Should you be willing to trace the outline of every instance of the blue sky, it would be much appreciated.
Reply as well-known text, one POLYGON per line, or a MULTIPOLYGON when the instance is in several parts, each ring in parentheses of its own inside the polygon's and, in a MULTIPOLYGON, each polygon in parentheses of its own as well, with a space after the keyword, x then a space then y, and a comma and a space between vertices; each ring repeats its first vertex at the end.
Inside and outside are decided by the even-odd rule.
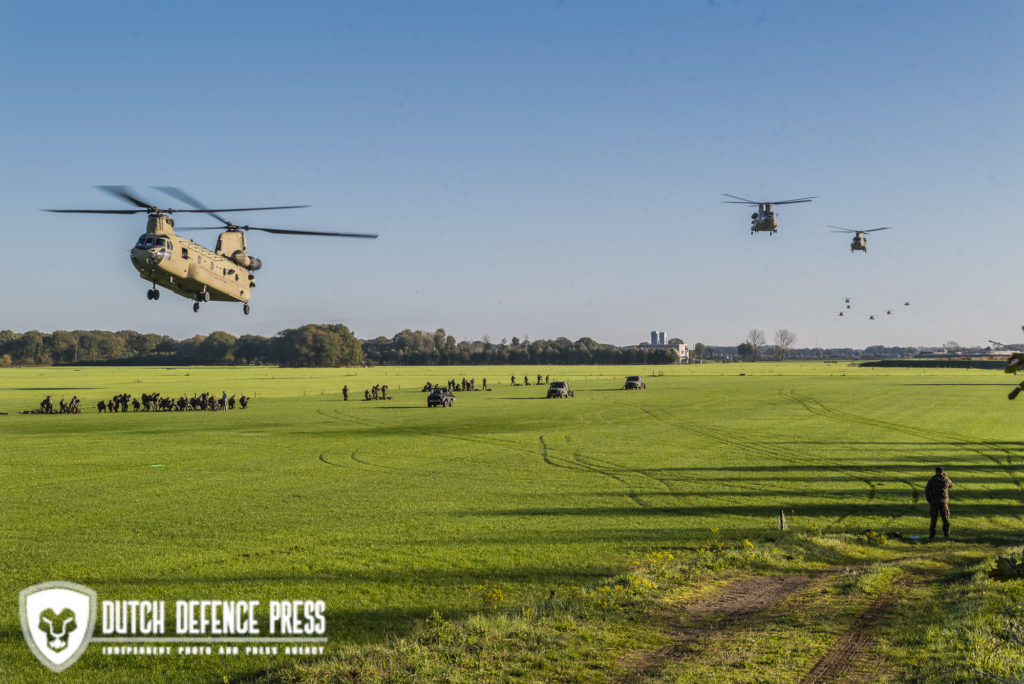
MULTIPOLYGON (((653 328, 693 343, 737 344, 750 328, 793 330, 799 346, 1021 342, 1024 306, 1017 294, 1024 191, 1024 65, 1018 40, 1024 29, 1024 4, 1017 2, 567 2, 84 3, 0 2, 0 234, 4 247, 0 329, 135 329, 185 337, 217 330, 265 335, 309 322, 343 322, 362 338, 441 326, 458 338, 585 336, 620 344, 642 342, 653 328), (312 204, 309 209, 236 215, 257 226, 380 233, 376 241, 249 234, 250 252, 264 260, 249 317, 238 304, 208 304, 196 315, 187 300, 168 295, 152 303, 126 252, 145 227, 140 217, 47 214, 41 208, 121 208, 93 185, 126 183, 157 203, 173 204, 148 186, 179 185, 211 205, 312 204), (818 195, 814 203, 780 208, 780 233, 750 236, 746 207, 720 203, 722 191, 762 200, 818 195), (827 233, 826 225, 897 228, 870 237, 868 254, 850 254, 846 236, 827 233), (852 313, 838 318, 844 297, 854 298, 852 313)), ((190 235, 212 246, 214 233, 190 235)))

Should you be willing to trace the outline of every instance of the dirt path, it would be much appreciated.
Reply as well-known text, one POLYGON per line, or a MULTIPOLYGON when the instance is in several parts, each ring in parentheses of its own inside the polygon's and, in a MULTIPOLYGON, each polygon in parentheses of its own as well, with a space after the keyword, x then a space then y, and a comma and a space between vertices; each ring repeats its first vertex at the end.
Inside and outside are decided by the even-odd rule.
POLYGON ((793 593, 806 587, 809 581, 808 577, 803 575, 787 576, 750 576, 731 583, 710 597, 685 609, 686 615, 681 617, 677 608, 663 618, 671 624, 671 643, 655 651, 646 654, 626 670, 630 673, 621 681, 643 681, 656 676, 658 671, 668 662, 679 659, 694 650, 694 642, 702 638, 715 636, 743 623, 745 619, 759 614, 793 593))
POLYGON ((886 616, 895 605, 895 598, 891 593, 875 600, 867 610, 858 617, 851 629, 842 636, 831 650, 820 659, 803 679, 801 684, 816 684, 841 679, 855 681, 850 675, 850 671, 865 660, 871 653, 874 642, 872 634, 875 628, 886 616))

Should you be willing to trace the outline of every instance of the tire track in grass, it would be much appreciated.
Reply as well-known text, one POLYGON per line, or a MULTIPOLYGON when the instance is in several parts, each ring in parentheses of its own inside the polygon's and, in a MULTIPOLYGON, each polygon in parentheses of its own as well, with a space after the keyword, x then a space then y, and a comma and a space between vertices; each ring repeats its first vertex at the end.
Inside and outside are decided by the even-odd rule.
MULTIPOLYGON (((933 442, 941 443, 949 442, 964 450, 980 455, 990 460, 1002 470, 1018 489, 1024 490, 1024 485, 1012 466, 1012 457, 1021 455, 1019 449, 1014 449, 989 441, 971 440, 961 435, 942 431, 924 429, 883 420, 870 418, 839 409, 832 408, 813 398, 790 390, 784 390, 779 393, 785 398, 801 405, 810 413, 840 421, 870 426, 902 433, 933 442), (988 451, 975 445, 982 445, 1006 455, 1006 463, 1001 462, 999 458, 988 451)), ((901 481, 913 487, 908 481, 901 481)))
POLYGON ((583 457, 579 450, 575 450, 573 456, 574 461, 587 470, 601 474, 614 480, 625 486, 628 491, 626 496, 639 506, 652 509, 654 505, 644 502, 642 498, 643 494, 636 491, 647 489, 642 484, 637 486, 635 482, 631 483, 622 473, 627 473, 638 476, 645 481, 654 478, 647 478, 636 471, 628 470, 617 470, 597 465, 590 459, 583 457))
POLYGON ((726 640, 739 630, 758 624, 763 618, 763 614, 790 596, 807 588, 809 583, 808 577, 800 575, 777 577, 753 575, 736 580, 707 598, 691 606, 672 606, 661 616, 670 640, 669 644, 652 652, 644 654, 635 662, 627 664, 624 675, 616 680, 622 682, 636 682, 657 681, 664 675, 663 668, 670 662, 698 657, 702 650, 701 644, 726 640))
POLYGON ((651 508, 650 504, 644 502, 641 497, 625 479, 615 474, 588 464, 582 460, 578 450, 574 452, 573 460, 552 457, 542 434, 539 438, 542 459, 545 463, 554 467, 601 475, 611 479, 621 484, 627 488, 627 492, 625 496, 640 508, 651 508), (562 462, 557 464, 556 460, 562 462))
MULTIPOLYGON (((511 440, 454 434, 446 431, 443 425, 433 429, 422 429, 416 432, 416 436, 438 438, 469 442, 490 447, 495 447, 532 456, 537 454, 530 448, 511 440)), ((318 410, 319 414, 332 420, 341 420, 369 428, 375 428, 386 427, 382 423, 348 416, 334 415, 318 410)))
POLYGON ((865 660, 875 645, 873 634, 879 623, 883 622, 895 605, 895 599, 890 593, 875 600, 864 613, 857 618, 852 628, 842 636, 829 652, 819 659, 807 675, 801 680, 801 684, 816 684, 848 679, 852 669, 865 660))
MULTIPOLYGON (((490 447, 495 447, 527 454, 533 456, 535 452, 525 447, 520 447, 500 440, 449 434, 440 429, 435 430, 424 430, 418 433, 418 436, 430 438, 431 437, 470 442, 490 447)), ((423 474, 440 474, 441 471, 417 469, 383 465, 356 456, 358 449, 350 455, 350 460, 365 466, 382 469, 423 474)), ((381 427, 380 423, 343 415, 334 414, 318 409, 317 414, 332 420, 343 421, 370 428, 381 427)), ((328 449, 324 454, 328 453, 334 449, 328 449)))
POLYGON ((327 460, 326 456, 331 453, 335 449, 329 449, 319 454, 319 460, 324 463, 330 466, 337 467, 345 467, 343 464, 337 463, 327 460))
MULTIPOLYGON (((540 454, 544 463, 553 467, 601 475, 618 482, 629 490, 626 495, 637 507, 650 508, 650 504, 642 501, 641 496, 624 478, 604 469, 590 465, 581 460, 578 450, 572 459, 554 456, 541 434, 539 438, 540 446, 540 454)), ((428 429, 419 431, 419 436, 453 440, 535 456, 537 451, 514 442, 492 438, 454 434, 445 431, 443 427, 432 430, 428 429)), ((343 420, 368 427, 379 427, 378 423, 347 416, 333 415, 318 409, 318 414, 331 419, 343 420)))
MULTIPOLYGON (((871 681, 875 679, 874 673, 858 673, 857 667, 879 663, 879 659, 875 651, 876 644, 875 635, 900 601, 905 599, 909 590, 921 584, 924 580, 904 574, 894 582, 891 588, 879 596, 856 618, 851 626, 815 664, 802 680, 800 684, 817 684, 836 681, 871 681)), ((880 562, 880 565, 893 566, 908 560, 917 560, 923 556, 909 556, 880 562)), ((953 566, 958 565, 957 561, 947 558, 938 560, 953 566)), ((931 581, 941 581, 936 576, 931 581)))
MULTIPOLYGON (((656 409, 657 413, 645 407, 629 404, 634 408, 646 414, 656 421, 713 442, 725 445, 746 453, 762 457, 767 457, 783 463, 829 470, 860 481, 868 488, 867 497, 869 501, 873 500, 876 484, 862 473, 874 474, 880 480, 891 476, 868 467, 852 470, 846 467, 827 463, 807 456, 793 449, 776 445, 766 445, 718 428, 704 425, 697 425, 680 421, 663 409, 656 409)), ((903 481, 911 488, 912 502, 917 503, 917 494, 916 487, 907 481, 903 481)), ((883 520, 883 525, 895 520, 902 512, 891 514, 883 520)), ((843 522, 849 514, 845 513, 834 518, 837 523, 843 522)))

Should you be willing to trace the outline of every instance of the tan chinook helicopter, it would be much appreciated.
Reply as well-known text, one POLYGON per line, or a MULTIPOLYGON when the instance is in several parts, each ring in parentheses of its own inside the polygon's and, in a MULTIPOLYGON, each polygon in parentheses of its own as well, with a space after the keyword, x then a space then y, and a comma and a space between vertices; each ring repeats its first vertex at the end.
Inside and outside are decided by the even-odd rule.
POLYGON ((757 206, 757 211, 751 215, 751 224, 750 228, 751 234, 758 232, 767 232, 771 235, 777 232, 778 224, 777 215, 772 207, 776 205, 803 203, 812 201, 816 196, 788 200, 769 202, 762 202, 749 200, 726 193, 721 194, 734 199, 722 201, 726 203, 736 203, 757 206))
POLYGON ((866 253, 866 234, 889 229, 893 227, 882 227, 865 230, 858 230, 843 228, 836 226, 829 225, 828 228, 834 229, 829 232, 837 233, 835 232, 854 233, 851 244, 851 252, 856 251, 862 251, 866 253))
POLYGON ((107 210, 84 210, 50 209, 45 211, 61 213, 126 214, 146 213, 148 217, 146 231, 129 251, 131 262, 142 278, 154 285, 147 292, 147 299, 158 300, 160 295, 158 285, 194 301, 193 310, 198 313, 201 302, 218 301, 241 301, 245 315, 250 313, 249 299, 255 284, 254 272, 261 268, 263 261, 248 254, 245 231, 254 230, 277 234, 352 237, 376 239, 378 234, 324 232, 235 225, 217 214, 225 212, 289 209, 310 206, 299 205, 221 209, 210 209, 179 188, 163 186, 157 189, 193 207, 189 209, 162 209, 140 200, 125 186, 96 186, 102 190, 139 208, 135 209, 107 210), (206 213, 221 222, 223 227, 178 228, 180 230, 223 230, 213 251, 174 233, 173 213, 206 213))

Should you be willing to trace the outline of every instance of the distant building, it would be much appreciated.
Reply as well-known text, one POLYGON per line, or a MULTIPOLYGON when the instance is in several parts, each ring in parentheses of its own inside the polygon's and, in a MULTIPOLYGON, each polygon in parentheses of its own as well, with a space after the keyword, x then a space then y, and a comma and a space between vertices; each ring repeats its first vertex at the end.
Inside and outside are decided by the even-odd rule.
POLYGON ((678 363, 690 363, 690 357, 689 349, 685 343, 681 342, 677 344, 667 343, 665 331, 651 331, 650 336, 650 343, 646 342, 635 345, 622 347, 622 349, 668 350, 673 350, 677 352, 678 356, 678 363))

